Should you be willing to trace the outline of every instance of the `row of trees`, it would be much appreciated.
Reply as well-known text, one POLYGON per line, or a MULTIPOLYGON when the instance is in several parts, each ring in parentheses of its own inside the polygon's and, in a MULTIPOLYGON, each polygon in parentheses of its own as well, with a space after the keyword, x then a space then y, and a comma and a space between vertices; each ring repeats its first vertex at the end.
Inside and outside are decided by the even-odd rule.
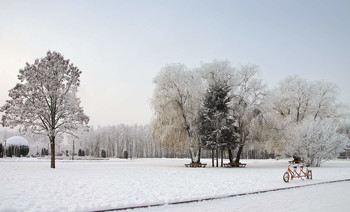
MULTIPOLYGON (((232 67, 228 61, 217 61, 202 64, 199 68, 191 69, 182 64, 166 65, 154 79, 155 89, 151 104, 155 114, 150 125, 152 133, 146 127, 121 125, 94 129, 87 133, 79 133, 82 129, 87 131, 89 118, 84 113, 77 95, 81 71, 59 53, 49 51, 45 57, 25 66, 18 75, 19 83, 9 91, 9 99, 0 109, 4 113, 1 120, 3 126, 18 127, 21 133, 31 133, 30 136, 38 136, 36 140, 43 140, 42 135, 46 136, 47 147, 51 153, 65 151, 70 142, 76 140, 78 147, 85 151, 85 155, 100 156, 102 151, 108 156, 120 156, 126 151, 139 157, 183 156, 190 156, 193 163, 200 163, 202 149, 221 151, 227 151, 231 162, 235 149, 236 158, 235 162, 239 162, 245 144, 251 150, 275 154, 297 155, 308 160, 314 165, 318 166, 323 158, 334 157, 342 150, 348 141, 348 137, 340 130, 339 125, 344 117, 345 107, 338 103, 336 85, 322 81, 310 82, 296 76, 290 77, 280 83, 276 89, 269 91, 257 76, 258 68, 253 65, 232 67)), ((51 168, 55 168, 55 154, 51 154, 51 168)))
MULTIPOLYGON (((90 128, 89 132, 82 132, 78 137, 60 137, 56 139, 55 155, 70 156, 71 157, 73 154, 73 140, 74 142, 75 150, 74 154, 79 156, 96 157, 107 157, 126 158, 126 153, 128 157, 139 158, 189 158, 190 154, 188 150, 184 148, 180 149, 175 146, 162 145, 161 143, 153 139, 150 127, 146 125, 127 125, 121 124, 116 126, 92 127, 90 128)), ((29 155, 36 156, 44 156, 51 155, 49 140, 46 136, 42 136, 29 133, 25 134, 21 134, 14 130, 0 129, 0 140, 3 141, 8 138, 16 135, 20 135, 26 138, 29 142, 29 155)), ((251 150, 253 154, 244 151, 243 157, 247 158, 269 158, 274 156, 257 147, 251 150)), ((211 157, 212 152, 204 147, 201 152, 202 157, 207 158, 211 157)), ((228 157, 228 153, 225 151, 225 157, 228 157)))
MULTIPOLYGON (((151 134, 147 126, 137 125, 132 125, 132 126, 121 124, 116 126, 99 127, 97 128, 91 127, 89 131, 79 136, 75 143, 77 149, 81 149, 84 150, 86 156, 102 157, 102 150, 104 150, 107 157, 117 157, 124 158, 127 151, 129 157, 159 157, 160 155, 159 145, 152 140, 151 134)), ((67 145, 69 146, 69 141, 67 145)))
MULTIPOLYGON (((134 158, 186 158, 190 157, 189 151, 185 148, 177 148, 176 146, 166 145, 164 146, 159 142, 153 138, 151 128, 147 125, 130 125, 120 124, 115 126, 91 127, 89 132, 84 132, 77 138, 67 138, 59 142, 57 149, 72 149, 72 139, 75 139, 75 145, 76 149, 80 149, 85 152, 84 156, 102 157, 102 152, 106 153, 106 157, 127 158, 127 157, 134 158)), ((209 157, 208 152, 204 152, 204 157, 209 157)))
POLYGON ((284 80, 273 90, 268 90, 261 80, 257 77, 258 67, 251 65, 232 67, 228 61, 215 61, 211 63, 202 64, 200 68, 190 69, 182 64, 173 64, 165 66, 154 79, 155 87, 152 104, 155 113, 151 124, 153 137, 164 146, 171 146, 176 148, 189 150, 192 163, 200 163, 201 149, 222 150, 228 150, 230 161, 233 161, 232 150, 237 149, 235 162, 239 162, 245 144, 249 150, 259 149, 275 155, 300 156, 315 166, 319 166, 322 159, 336 157, 343 149, 350 138, 341 132, 339 126, 345 117, 346 107, 338 102, 337 88, 334 84, 322 81, 309 82, 296 76, 289 77, 284 80))

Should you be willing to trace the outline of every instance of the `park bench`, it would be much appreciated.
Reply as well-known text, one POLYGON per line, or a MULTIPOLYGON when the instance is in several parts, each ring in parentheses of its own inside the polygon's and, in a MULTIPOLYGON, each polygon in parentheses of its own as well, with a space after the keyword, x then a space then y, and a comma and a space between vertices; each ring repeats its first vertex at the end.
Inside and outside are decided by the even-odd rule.
POLYGON ((191 163, 189 164, 185 164, 186 167, 200 167, 205 168, 207 164, 205 163, 191 163))
POLYGON ((226 163, 228 164, 224 164, 223 163, 224 167, 229 167, 227 168, 234 167, 240 167, 244 168, 246 165, 246 163, 226 163))
POLYGON ((287 161, 291 164, 299 164, 304 162, 301 160, 293 160, 291 161, 287 161))

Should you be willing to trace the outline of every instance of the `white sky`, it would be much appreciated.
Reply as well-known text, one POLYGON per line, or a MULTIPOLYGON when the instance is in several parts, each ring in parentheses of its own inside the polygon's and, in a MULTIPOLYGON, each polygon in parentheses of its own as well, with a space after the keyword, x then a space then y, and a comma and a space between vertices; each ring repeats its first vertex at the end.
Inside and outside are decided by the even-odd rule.
POLYGON ((35 59, 44 57, 48 50, 58 51, 73 62, 83 73, 81 77, 80 97, 86 114, 90 117, 90 125, 137 124, 146 124, 150 121, 152 114, 149 103, 153 90, 153 79, 162 67, 169 63, 181 62, 190 67, 197 67, 202 62, 229 59, 234 66, 248 63, 258 65, 262 71, 260 75, 271 88, 287 76, 295 74, 310 80, 324 80, 335 82, 340 88, 341 100, 350 104, 350 1, 301 1, 265 1, 261 0, 243 1, 171 0, 107 1, 102 0, 66 1, 0 0, 0 107, 8 97, 8 90, 16 85, 18 71, 25 66, 25 62, 33 63, 35 59))

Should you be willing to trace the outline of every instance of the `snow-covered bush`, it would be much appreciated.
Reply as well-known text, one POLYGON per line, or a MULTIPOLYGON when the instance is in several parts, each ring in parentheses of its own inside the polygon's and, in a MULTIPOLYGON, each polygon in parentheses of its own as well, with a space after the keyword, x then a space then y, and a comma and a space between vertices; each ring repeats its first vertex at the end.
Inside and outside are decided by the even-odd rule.
POLYGON ((317 119, 309 118, 304 120, 300 124, 296 124, 290 127, 286 134, 285 143, 285 150, 286 154, 292 156, 296 155, 302 158, 313 166, 320 166, 322 160, 328 159, 335 158, 343 151, 345 147, 348 142, 348 138, 346 135, 339 133, 339 128, 337 122, 333 119, 317 119))

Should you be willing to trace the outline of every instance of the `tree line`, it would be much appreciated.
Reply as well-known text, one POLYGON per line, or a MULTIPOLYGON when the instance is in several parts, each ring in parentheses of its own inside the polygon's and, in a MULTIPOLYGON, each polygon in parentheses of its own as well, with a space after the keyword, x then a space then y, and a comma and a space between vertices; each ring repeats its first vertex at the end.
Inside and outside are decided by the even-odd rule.
MULTIPOLYGON (((51 168, 55 168, 55 155, 66 153, 73 142, 80 153, 96 157, 103 155, 107 157, 121 157, 125 151, 137 157, 190 157, 192 163, 200 163, 200 157, 216 156, 218 162, 218 155, 227 155, 231 162, 239 162, 240 158, 245 156, 262 157, 268 155, 281 155, 301 157, 318 167, 324 159, 336 157, 349 143, 348 130, 341 128, 348 113, 348 107, 340 103, 336 84, 323 81, 308 81, 297 76, 291 76, 280 82, 277 87, 269 90, 258 76, 259 68, 254 65, 242 65, 234 68, 229 61, 216 61, 209 63, 202 63, 200 67, 190 68, 183 64, 169 64, 163 67, 154 79, 155 88, 151 101, 151 106, 154 112, 151 123, 147 126, 132 126, 122 125, 93 128, 88 126, 89 118, 84 112, 77 95, 81 71, 60 53, 48 51, 46 56, 37 60, 32 64, 27 63, 18 75, 19 83, 9 91, 9 99, 0 109, 3 114, 1 124, 6 127, 18 127, 20 133, 33 138, 37 152, 51 152, 51 168), (39 149, 39 144, 44 145, 45 151, 39 149)), ((76 151, 72 149, 74 155, 76 151)))

